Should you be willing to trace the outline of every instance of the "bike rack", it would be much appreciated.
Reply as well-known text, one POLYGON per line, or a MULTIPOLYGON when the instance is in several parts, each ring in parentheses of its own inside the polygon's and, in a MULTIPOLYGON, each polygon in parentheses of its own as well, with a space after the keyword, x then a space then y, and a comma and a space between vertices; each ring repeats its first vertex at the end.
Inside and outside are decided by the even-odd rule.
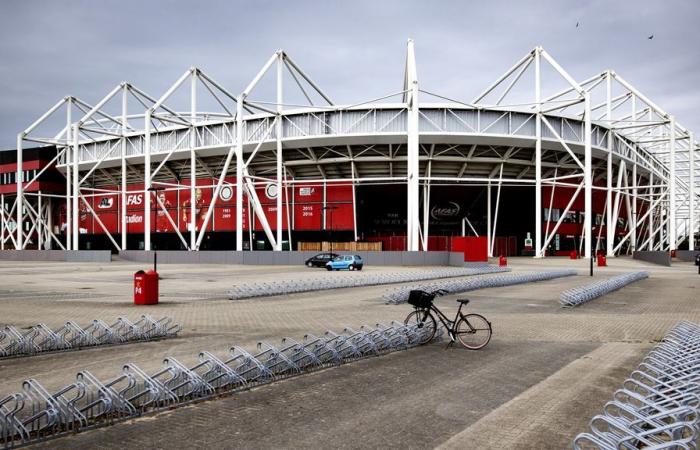
POLYGON ((483 264, 478 266, 459 268, 439 268, 386 273, 356 273, 333 276, 318 277, 303 279, 283 280, 272 282, 258 282, 239 285, 234 286, 228 293, 228 297, 233 300, 265 296, 271 296, 295 293, 361 286, 368 286, 399 283, 405 282, 478 275, 482 274, 506 272, 511 270, 510 268, 483 264))
MULTIPOLYGON (((340 335, 328 330, 321 338, 307 333, 301 342, 288 337, 283 338, 279 347, 263 342, 258 343, 255 355, 238 346, 231 347, 229 357, 223 360, 209 352, 200 352, 196 365, 189 367, 172 357, 165 358, 161 369, 149 374, 134 364, 126 364, 118 375, 105 383, 87 371, 78 372, 75 381, 51 394, 36 380, 28 379, 23 383, 22 391, 0 398, 0 448, 10 448, 26 445, 39 440, 109 424, 148 413, 183 405, 193 401, 206 399, 324 368, 413 347, 424 340, 426 329, 395 322, 373 326, 363 326, 356 330, 346 327, 340 335)), ((146 317, 134 323, 120 317, 111 327, 95 320, 89 329, 83 329, 70 322, 57 334, 63 341, 79 343, 92 339, 141 339, 171 330, 173 326, 170 320, 155 321, 146 317)), ((436 331, 435 340, 440 340, 444 332, 440 326, 436 331)), ((42 329, 36 336, 56 338, 42 329)))
POLYGON ((573 270, 556 270, 552 271, 533 272, 506 274, 497 275, 492 277, 488 277, 469 279, 447 280, 428 284, 421 284, 406 286, 395 288, 382 295, 387 304, 402 304, 408 301, 409 295, 411 290, 419 290, 430 292, 440 289, 444 290, 451 294, 464 292, 493 287, 501 287, 547 280, 564 277, 578 275, 577 271, 573 270))
POLYGON ((684 321, 671 328, 660 343, 656 345, 614 394, 613 399, 604 406, 602 414, 594 416, 589 425, 591 432, 581 433, 573 440, 573 449, 578 450, 598 449, 602 450, 651 448, 658 449, 696 449, 700 424, 700 325, 684 321))
POLYGON ((145 341, 175 337, 182 328, 170 318, 164 317, 156 321, 148 315, 143 315, 135 324, 124 318, 118 318, 114 324, 108 325, 99 319, 94 321, 88 327, 82 328, 73 321, 69 321, 56 331, 50 329, 46 324, 40 323, 23 332, 10 325, 6 326, 0 333, 0 357, 30 356, 35 354, 56 351, 76 350, 87 347, 120 344, 137 341, 145 341))
POLYGON ((564 307, 573 307, 595 299, 609 293, 619 289, 633 282, 648 278, 649 272, 641 271, 624 274, 601 280, 583 286, 572 288, 561 293, 560 300, 560 304, 564 307))

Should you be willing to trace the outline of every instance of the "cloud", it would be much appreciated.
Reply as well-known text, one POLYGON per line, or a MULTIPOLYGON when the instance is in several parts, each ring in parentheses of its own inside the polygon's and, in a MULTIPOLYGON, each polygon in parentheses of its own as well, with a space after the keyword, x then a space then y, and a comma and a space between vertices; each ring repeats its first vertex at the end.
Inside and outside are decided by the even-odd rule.
MULTIPOLYGON (((438 1, 358 0, 351 2, 279 1, 153 1, 121 0, 85 1, 11 0, 0 3, 0 149, 13 147, 16 134, 62 97, 71 94, 95 103, 118 82, 128 80, 157 98, 190 66, 199 66, 233 93, 240 92, 274 51, 283 47, 337 102, 354 103, 395 92, 401 89, 406 38, 415 39, 421 88, 468 101, 534 46, 543 45, 575 79, 582 79, 611 67, 686 125, 700 133, 700 117, 696 103, 700 95, 696 75, 700 66, 697 48, 700 32, 695 22, 700 12, 700 2, 659 1, 615 2, 601 0, 575 3, 558 1, 517 2, 496 0, 487 2, 438 1)), ((270 99, 270 92, 261 91, 260 96, 270 99)))

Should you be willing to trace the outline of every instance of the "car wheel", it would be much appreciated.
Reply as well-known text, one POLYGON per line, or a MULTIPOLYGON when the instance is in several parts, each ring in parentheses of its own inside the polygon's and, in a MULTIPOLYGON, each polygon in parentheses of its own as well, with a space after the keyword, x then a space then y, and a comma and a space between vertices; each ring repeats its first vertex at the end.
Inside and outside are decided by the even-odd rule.
POLYGON ((328 266, 326 268, 328 271, 332 271, 332 267, 328 266))
POLYGON ((308 262, 306 263, 307 267, 313 267, 313 263, 312 262, 308 262))
POLYGON ((360 271, 362 270, 363 266, 361 265, 357 267, 357 270, 360 271))
POLYGON ((350 271, 356 270, 355 269, 354 265, 349 265, 348 268, 349 272, 350 271))

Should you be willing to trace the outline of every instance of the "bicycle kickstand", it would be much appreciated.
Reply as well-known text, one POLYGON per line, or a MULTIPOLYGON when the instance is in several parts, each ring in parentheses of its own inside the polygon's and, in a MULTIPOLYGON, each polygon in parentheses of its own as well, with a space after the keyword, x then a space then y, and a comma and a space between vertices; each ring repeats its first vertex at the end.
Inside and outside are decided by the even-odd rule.
POLYGON ((448 350, 455 342, 455 338, 453 337, 452 333, 448 331, 448 335, 449 341, 447 345, 445 346, 444 350, 448 350))

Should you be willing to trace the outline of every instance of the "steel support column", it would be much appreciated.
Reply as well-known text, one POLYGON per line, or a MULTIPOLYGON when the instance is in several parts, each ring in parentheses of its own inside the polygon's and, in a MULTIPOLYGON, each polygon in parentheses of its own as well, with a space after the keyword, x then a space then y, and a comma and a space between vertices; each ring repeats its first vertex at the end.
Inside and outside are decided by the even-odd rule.
MULTIPOLYGON (((243 251, 243 191, 244 187, 243 182, 243 122, 242 118, 243 112, 243 103, 246 96, 242 95, 237 103, 236 122, 236 138, 235 142, 236 158, 236 251, 243 251)), ((252 234, 252 226, 248 231, 252 234)))
POLYGON ((585 210, 584 223, 584 232, 585 244, 584 254, 585 258, 592 258, 591 250, 593 245, 593 237, 592 228, 593 218, 592 195, 592 187, 593 183, 592 176, 592 159, 591 136, 591 111, 590 94, 584 91, 584 113, 585 117, 584 124, 584 206, 585 210))
POLYGON ((487 228, 486 232, 488 255, 490 257, 492 257, 492 247, 491 243, 492 235, 492 191, 491 182, 489 181, 486 186, 487 192, 487 228))
POLYGON ((689 237, 689 251, 695 251, 695 232, 697 220, 695 208, 695 155, 696 147, 693 133, 689 133, 689 237))
POLYGON ((197 216, 196 193, 196 173, 197 167, 195 146, 196 148, 196 135, 195 126, 197 110, 197 73, 194 68, 191 73, 190 84, 190 118, 191 122, 189 143, 190 149, 190 223, 188 226, 190 230, 190 242, 189 249, 192 251, 198 250, 196 239, 197 239, 197 216))
POLYGON ((277 117, 276 124, 276 186, 277 190, 276 205, 276 239, 274 251, 282 251, 283 227, 282 179, 283 171, 282 161, 283 163, 282 134, 283 126, 282 126, 283 92, 283 69, 284 65, 283 54, 280 50, 278 53, 276 69, 277 67, 276 106, 277 117))
POLYGON ((637 235, 638 231, 637 229, 638 223, 637 219, 638 213, 638 208, 637 204, 638 200, 638 188, 637 184, 638 182, 637 178, 638 176, 637 172, 638 166, 637 162, 639 157, 635 151, 634 155, 632 171, 632 182, 631 215, 631 223, 630 225, 632 230, 631 243, 631 247, 633 252, 637 250, 637 235))
POLYGON ((66 240, 65 244, 67 250, 72 249, 72 176, 71 172, 72 156, 72 143, 73 145, 72 136, 73 131, 72 122, 72 104, 73 100, 70 96, 67 101, 66 128, 66 146, 64 158, 65 162, 66 193, 65 198, 66 211, 65 218, 65 232, 66 240))
POLYGON ((128 231, 126 210, 127 208, 127 174, 126 157, 127 139, 125 136, 128 126, 127 112, 128 98, 128 85, 125 84, 123 88, 122 97, 122 106, 121 129, 122 134, 121 141, 121 184, 120 207, 120 221, 121 243, 121 250, 127 250, 127 243, 128 231))
MULTIPOLYGON (((606 190, 606 200, 608 207, 606 213, 606 255, 610 257, 614 256, 613 247, 614 249, 614 240, 616 225, 613 221, 614 215, 614 210, 612 200, 612 181, 613 175, 612 148, 613 138, 611 129, 609 128, 607 138, 606 190)), ((612 126, 612 78, 609 70, 606 74, 606 116, 608 127, 612 126)))
POLYGON ((79 174, 79 128, 77 124, 73 125, 72 138, 73 153, 72 158, 72 216, 71 220, 72 230, 72 250, 79 250, 79 217, 80 213, 79 200, 80 189, 79 174))
POLYGON ((23 212, 24 208, 23 177, 23 156, 22 141, 25 133, 20 133, 17 137, 17 157, 16 188, 17 192, 16 203, 16 249, 19 250, 23 249, 24 240, 23 237, 23 212))
POLYGON ((648 222, 649 236, 648 241, 649 239, 648 251, 652 251, 654 246, 655 229, 654 228, 655 214, 653 205, 655 190, 653 187, 654 183, 654 177, 653 173, 650 173, 649 182, 649 203, 648 207, 650 211, 649 210, 648 222))
POLYGON ((144 187, 143 191, 144 203, 144 209, 143 213, 144 221, 144 251, 151 251, 151 190, 150 192, 151 184, 151 122, 152 110, 146 110, 145 119, 144 164, 144 187))
POLYGON ((408 111, 407 118, 407 238, 407 251, 419 251, 419 177, 419 115, 418 92, 418 83, 416 69, 414 46, 413 41, 409 39, 406 64, 407 86, 407 107, 408 111))
POLYGON ((677 247, 676 210, 676 141, 676 127, 675 116, 670 116, 670 140, 669 183, 669 221, 668 225, 669 241, 669 251, 674 251, 677 247))
POLYGON ((5 201, 4 194, 0 194, 0 250, 5 250, 5 230, 6 226, 5 221, 6 223, 5 216, 5 201))
POLYGON ((534 257, 538 258, 542 256, 542 154, 542 118, 541 113, 542 109, 541 98, 541 49, 537 48, 535 55, 535 104, 536 108, 535 125, 535 221, 535 253, 534 257))
POLYGON ((43 219, 43 212, 42 195, 40 190, 38 191, 37 208, 38 213, 37 218, 37 224, 36 224, 38 239, 38 243, 37 250, 43 250, 43 246, 44 242, 43 237, 43 232, 45 225, 43 219))

